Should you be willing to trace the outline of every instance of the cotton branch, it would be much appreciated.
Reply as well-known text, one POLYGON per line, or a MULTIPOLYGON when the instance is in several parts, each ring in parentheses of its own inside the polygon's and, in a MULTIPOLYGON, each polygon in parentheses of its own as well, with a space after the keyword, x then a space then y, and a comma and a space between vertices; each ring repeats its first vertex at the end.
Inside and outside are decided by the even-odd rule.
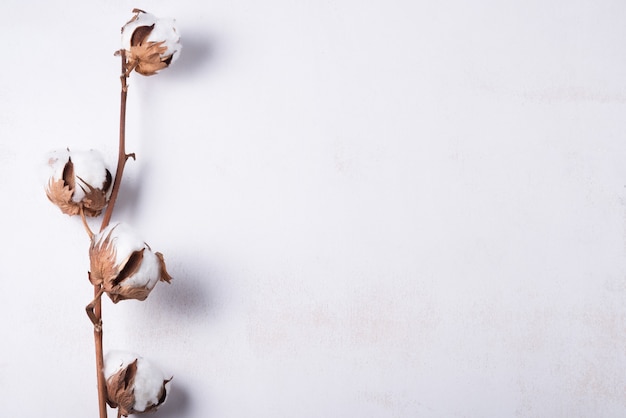
MULTIPOLYGON (((127 80, 129 73, 127 66, 126 53, 122 49, 119 54, 121 57, 121 85, 120 118, 119 137, 118 158, 116 171, 110 198, 103 219, 100 230, 102 231, 108 226, 113 212, 120 187, 125 164, 129 157, 135 158, 134 154, 127 154, 125 148, 125 135, 126 113, 127 93, 128 89, 127 80)), ((103 338, 101 297, 104 291, 103 290, 102 284, 94 284, 94 299, 86 308, 87 313, 94 326, 94 335, 97 375, 98 398, 100 418, 107 418, 106 402, 107 396, 106 382, 104 374, 103 338)))

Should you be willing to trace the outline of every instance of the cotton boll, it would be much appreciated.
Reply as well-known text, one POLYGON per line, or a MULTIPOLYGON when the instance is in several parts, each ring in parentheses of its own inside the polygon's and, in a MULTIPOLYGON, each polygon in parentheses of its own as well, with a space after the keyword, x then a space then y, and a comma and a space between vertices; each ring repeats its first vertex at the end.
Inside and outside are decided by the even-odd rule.
POLYGON ((180 37, 176 28, 174 19, 157 19, 153 15, 138 9, 134 9, 135 16, 122 28, 122 46, 127 59, 127 74, 134 70, 143 75, 153 75, 167 67, 178 58, 181 48, 180 37))
POLYGON ((72 151, 67 149, 53 151, 47 155, 47 170, 46 193, 50 201, 59 207, 63 213, 70 215, 78 215, 82 209, 87 216, 98 216, 106 205, 109 199, 112 177, 104 162, 102 155, 95 150, 83 151, 72 151))
POLYGON ((99 233, 93 236, 89 252, 91 268, 89 278, 93 285, 102 285, 104 290, 114 303, 126 299, 145 300, 158 281, 171 282, 171 277, 167 271, 163 256, 160 252, 154 253, 147 244, 140 239, 130 227, 122 223, 109 226, 99 233))
POLYGON ((107 386, 107 401, 110 406, 119 408, 121 415, 125 416, 136 413, 152 412, 165 402, 169 391, 170 379, 166 379, 163 373, 148 361, 134 353, 122 351, 111 351, 104 357, 104 373, 107 386))
MULTIPOLYGON (((99 235, 104 236, 109 235, 109 239, 115 243, 115 264, 123 266, 135 252, 143 251, 143 258, 137 270, 120 283, 124 287, 145 288, 150 291, 160 279, 160 265, 157 256, 151 251, 149 246, 142 240, 130 226, 124 223, 120 223, 108 227, 99 235)), ((101 247, 105 240, 99 240, 99 246, 101 247)))

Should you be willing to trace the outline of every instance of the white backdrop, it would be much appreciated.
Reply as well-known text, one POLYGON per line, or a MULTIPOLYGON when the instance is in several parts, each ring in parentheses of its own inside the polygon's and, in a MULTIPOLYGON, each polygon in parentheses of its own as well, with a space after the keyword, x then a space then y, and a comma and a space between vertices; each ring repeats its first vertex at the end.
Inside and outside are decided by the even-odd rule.
POLYGON ((0 296, 0 416, 13 417, 95 417, 97 413, 92 327, 83 310, 93 294, 88 275, 87 238, 78 219, 66 217, 46 200, 38 170, 48 150, 61 147, 100 149, 113 165, 116 154, 119 93, 118 33, 134 7, 177 19, 185 48, 178 62, 158 76, 130 78, 127 149, 138 157, 128 164, 114 220, 130 222, 155 250, 163 252, 174 282, 159 285, 145 302, 104 302, 105 348, 137 351, 174 376, 171 397, 154 418, 307 417, 613 417, 626 416, 626 117, 626 2, 609 0, 501 1, 285 1, 33 1, 3 0, 0 6, 3 62, 0 67, 0 228, 2 232, 0 296))

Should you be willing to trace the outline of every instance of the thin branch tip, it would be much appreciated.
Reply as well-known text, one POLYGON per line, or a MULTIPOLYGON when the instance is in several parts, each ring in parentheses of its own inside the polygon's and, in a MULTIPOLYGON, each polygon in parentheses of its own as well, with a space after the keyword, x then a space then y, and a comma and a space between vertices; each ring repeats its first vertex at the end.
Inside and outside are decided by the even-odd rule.
POLYGON ((87 222, 86 217, 84 211, 84 207, 81 203, 79 211, 83 225, 91 241, 93 238, 94 234, 90 228, 87 222))

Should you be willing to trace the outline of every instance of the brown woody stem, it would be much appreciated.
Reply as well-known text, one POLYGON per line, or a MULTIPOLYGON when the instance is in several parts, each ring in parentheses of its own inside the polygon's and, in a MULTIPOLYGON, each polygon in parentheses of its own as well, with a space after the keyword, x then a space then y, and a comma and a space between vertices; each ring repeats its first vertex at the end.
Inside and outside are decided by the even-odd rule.
MULTIPOLYGON (((127 90, 128 90, 127 81, 129 74, 125 51, 121 49, 120 53, 121 59, 121 91, 120 114, 119 143, 118 158, 116 172, 111 194, 101 225, 100 231, 104 230, 109 224, 119 191, 125 164, 127 159, 131 157, 134 159, 134 154, 127 154, 125 148, 125 133, 127 90)), ((94 299, 87 307, 87 313, 94 325, 94 334, 97 374, 99 410, 99 418, 107 418, 106 399, 106 382, 104 374, 103 343, 102 314, 101 297, 103 293, 102 284, 94 285, 94 299)))
POLYGON ((94 321, 94 334, 96 363, 97 385, 98 392, 99 412, 99 418, 107 418, 106 397, 106 383, 104 373, 103 339, 102 323, 101 318, 101 301, 102 289, 101 285, 94 285, 94 306, 93 310, 94 318, 91 320, 94 321))
POLYGON ((135 158, 134 154, 126 154, 125 145, 126 106, 128 89, 127 80, 129 73, 127 67, 127 63, 125 50, 121 50, 120 53, 122 64, 120 80, 121 80, 120 124, 119 131, 119 139, 118 158, 116 172, 111 194, 103 219, 101 227, 101 231, 107 227, 111 219, 112 214, 119 191, 126 160, 130 157, 135 158))

